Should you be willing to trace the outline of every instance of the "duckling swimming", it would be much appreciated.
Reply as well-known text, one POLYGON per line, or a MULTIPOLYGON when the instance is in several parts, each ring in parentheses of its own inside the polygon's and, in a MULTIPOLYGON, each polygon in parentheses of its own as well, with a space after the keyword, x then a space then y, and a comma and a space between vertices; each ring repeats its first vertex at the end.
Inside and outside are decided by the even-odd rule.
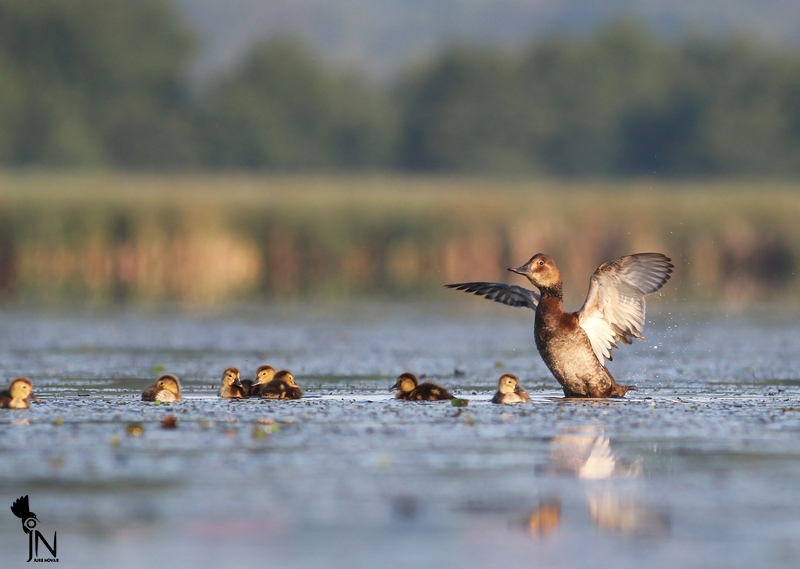
POLYGON ((260 388, 261 397, 267 399, 279 399, 283 400, 300 399, 303 394, 302 390, 295 382, 293 375, 288 370, 282 370, 275 373, 274 378, 260 388))
POLYGON ((228 367, 223 373, 222 379, 223 385, 219 388, 218 393, 219 397, 231 399, 247 398, 247 393, 240 379, 240 373, 238 368, 234 367, 228 367))
POLYGON ((623 397, 633 386, 618 385, 604 364, 604 359, 612 360, 611 349, 620 347, 618 343, 631 344, 634 338, 643 339, 642 332, 645 321, 645 296, 657 292, 670 277, 674 266, 669 258, 659 253, 643 253, 626 256, 602 263, 592 276, 586 300, 579 311, 572 313, 564 312, 561 274, 550 256, 541 253, 534 256, 524 265, 508 270, 527 277, 540 293, 521 287, 499 283, 474 282, 444 285, 447 287, 474 293, 511 306, 532 308, 536 311, 534 332, 537 348, 548 368, 562 386, 566 397, 623 397))
POLYGON ((175 375, 167 374, 160 377, 157 382, 142 393, 142 401, 177 402, 182 401, 180 380, 175 375))
POLYGON ((453 399, 454 395, 444 388, 432 382, 427 381, 420 384, 416 375, 409 372, 405 372, 399 376, 395 384, 389 390, 399 390, 394 398, 410 401, 419 401, 423 400, 427 401, 448 400, 453 399))
POLYGON ((19 409, 29 409, 31 398, 35 399, 32 393, 32 383, 27 377, 18 377, 12 381, 8 389, 0 391, 0 408, 19 409))
POLYGON ((275 377, 275 369, 270 365, 262 365, 257 369, 255 381, 244 380, 242 383, 244 384, 249 396, 256 397, 261 397, 264 387, 275 377))
POLYGON ((500 377, 498 384, 498 390, 490 402, 497 404, 507 404, 526 403, 532 401, 527 393, 519 384, 518 378, 514 374, 508 373, 500 377))

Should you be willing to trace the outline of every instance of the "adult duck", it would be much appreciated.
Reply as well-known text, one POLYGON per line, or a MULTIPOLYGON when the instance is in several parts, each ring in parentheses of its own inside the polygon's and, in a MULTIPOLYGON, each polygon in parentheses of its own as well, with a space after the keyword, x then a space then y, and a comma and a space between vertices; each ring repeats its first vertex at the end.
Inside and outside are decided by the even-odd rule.
POLYGON ((618 385, 604 364, 605 359, 612 360, 611 349, 620 347, 618 343, 631 344, 634 338, 643 339, 642 332, 645 321, 645 297, 659 290, 670 277, 674 266, 669 258, 659 253, 641 253, 603 262, 592 275, 587 297, 581 309, 576 312, 564 312, 562 277, 554 261, 547 255, 540 253, 535 255, 525 264, 507 270, 527 277, 540 293, 523 287, 500 283, 478 282, 450 284, 446 287, 473 293, 514 307, 525 307, 535 310, 535 339, 537 348, 546 365, 561 385, 566 397, 623 397, 633 386, 618 385))

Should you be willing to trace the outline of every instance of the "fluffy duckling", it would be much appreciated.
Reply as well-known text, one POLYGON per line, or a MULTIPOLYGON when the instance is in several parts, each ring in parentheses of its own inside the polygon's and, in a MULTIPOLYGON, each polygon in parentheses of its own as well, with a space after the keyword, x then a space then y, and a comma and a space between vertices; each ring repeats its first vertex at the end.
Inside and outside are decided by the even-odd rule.
POLYGON ((453 399, 454 395, 442 387, 432 382, 427 381, 420 384, 416 375, 409 372, 405 372, 399 376, 395 384, 389 390, 399 390, 394 398, 410 401, 429 401, 448 400, 453 399))
POLYGON ((177 402, 182 401, 180 380, 175 375, 167 374, 160 377, 157 382, 142 393, 142 401, 177 402))
POLYGON ((0 391, 0 408, 19 409, 29 409, 31 398, 36 399, 32 392, 33 390, 32 383, 27 377, 19 377, 12 381, 8 389, 0 391))
POLYGON ((303 394, 302 390, 295 382, 293 375, 288 370, 282 370, 275 373, 274 378, 260 388, 259 392, 262 398, 269 399, 280 399, 285 400, 296 399, 300 399, 303 394))
POLYGON ((275 369, 270 365, 265 364, 259 367, 256 372, 256 381, 245 380, 242 382, 248 392, 249 396, 255 397, 259 397, 262 395, 264 387, 272 381, 275 376, 275 369))
POLYGON ((498 390, 491 400, 492 403, 499 404, 507 404, 526 403, 531 401, 526 391, 520 385, 517 377, 511 373, 507 373, 500 377, 498 384, 498 390))
POLYGON ((499 283, 476 282, 444 285, 448 287, 473 293, 511 306, 531 308, 536 311, 534 331, 537 348, 546 365, 562 387, 566 397, 623 397, 632 386, 618 385, 604 364, 605 359, 612 360, 611 349, 620 347, 618 343, 631 344, 634 338, 643 339, 642 332, 645 321, 645 296, 657 292, 670 277, 674 266, 669 258, 659 253, 643 253, 625 256, 602 263, 592 275, 588 293, 582 308, 576 312, 564 312, 562 277, 553 259, 543 253, 535 254, 526 264, 508 270, 526 277, 540 291, 499 283))
POLYGON ((223 372, 222 381, 222 386, 218 389, 218 396, 227 399, 247 398, 247 393, 240 379, 240 373, 238 368, 234 367, 229 367, 223 372))

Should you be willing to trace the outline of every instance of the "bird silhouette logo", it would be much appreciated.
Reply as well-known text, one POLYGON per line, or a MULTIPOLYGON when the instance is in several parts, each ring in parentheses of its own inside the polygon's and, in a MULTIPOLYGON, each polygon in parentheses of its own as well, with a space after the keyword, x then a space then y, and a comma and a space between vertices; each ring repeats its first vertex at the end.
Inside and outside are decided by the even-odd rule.
POLYGON ((35 514, 30 511, 28 495, 26 495, 16 500, 11 507, 11 512, 22 520, 22 526, 25 533, 29 533, 35 529, 39 521, 35 514))
POLYGON ((36 528, 39 523, 38 519, 34 513, 30 511, 29 499, 28 494, 15 500, 10 509, 15 516, 21 519, 23 531, 28 535, 29 551, 29 563, 33 557, 35 552, 37 559, 39 556, 39 546, 40 542, 47 548, 55 561, 58 561, 56 552, 57 544, 57 534, 54 533, 52 546, 36 528))

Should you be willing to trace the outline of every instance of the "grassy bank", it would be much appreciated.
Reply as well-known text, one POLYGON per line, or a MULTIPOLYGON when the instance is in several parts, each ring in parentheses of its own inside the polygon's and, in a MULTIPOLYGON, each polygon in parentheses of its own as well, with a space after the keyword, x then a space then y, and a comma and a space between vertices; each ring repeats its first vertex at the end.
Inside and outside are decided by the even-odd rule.
POLYGON ((797 266, 800 255, 800 184, 760 181, 655 183, 648 181, 601 182, 525 181, 504 179, 396 177, 283 177, 43 173, 0 173, 0 292, 7 301, 60 302, 73 299, 144 302, 170 300, 203 303, 249 298, 403 296, 431 294, 447 281, 509 279, 504 267, 522 263, 539 250, 553 255, 564 273, 569 295, 585 292, 588 276, 600 261, 634 251, 664 251, 677 262, 674 283, 664 294, 681 299, 745 302, 756 298, 790 300, 800 291, 797 266))

